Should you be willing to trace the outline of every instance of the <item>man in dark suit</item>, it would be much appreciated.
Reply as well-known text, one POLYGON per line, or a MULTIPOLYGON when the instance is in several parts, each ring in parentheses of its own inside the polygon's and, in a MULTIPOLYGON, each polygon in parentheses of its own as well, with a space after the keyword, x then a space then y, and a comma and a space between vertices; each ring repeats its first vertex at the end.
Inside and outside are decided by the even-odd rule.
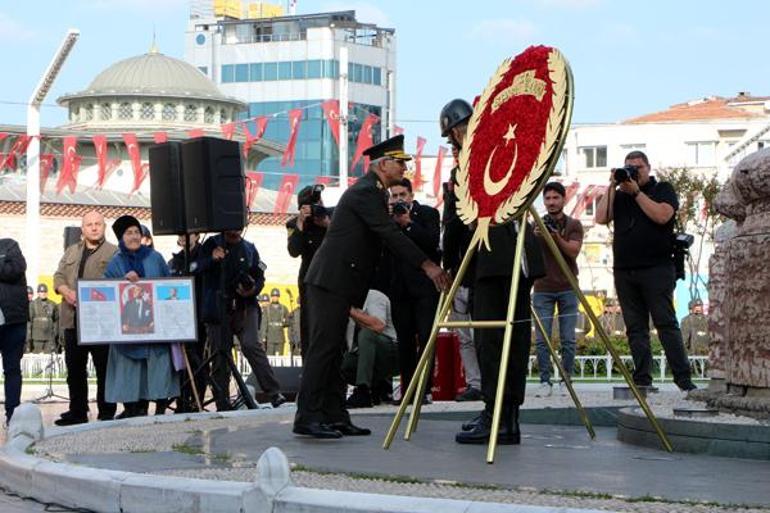
MULTIPOLYGON (((525 225, 525 245, 517 293, 512 337, 503 399, 501 423, 498 439, 500 445, 521 443, 518 419, 519 406, 523 403, 525 390, 531 341, 530 293, 535 279, 545 276, 545 267, 539 243, 529 225, 525 225)), ((491 227, 489 231, 490 251, 484 245, 477 253, 475 259, 474 297, 472 319, 477 321, 506 319, 510 295, 517 234, 521 224, 517 222, 491 227)), ((481 384, 485 407, 480 415, 462 426, 462 431, 456 435, 456 442, 463 444, 486 444, 490 436, 504 335, 504 328, 480 328, 474 330, 474 339, 478 349, 481 374, 481 384)), ((453 100, 443 108, 439 118, 442 135, 447 137, 450 144, 459 151, 465 142, 469 117, 467 113, 467 104, 461 100, 453 100)))
POLYGON ((363 153, 372 160, 368 173, 342 195, 334 212, 332 223, 308 270, 305 281, 307 298, 310 341, 298 397, 298 408, 293 427, 294 433, 319 438, 338 438, 342 436, 369 435, 370 430, 353 426, 345 406, 345 384, 341 371, 347 323, 351 307, 361 308, 375 274, 375 267, 381 256, 383 244, 401 260, 423 270, 439 289, 446 290, 450 283, 449 276, 409 239, 392 220, 387 211, 387 188, 401 182, 406 168, 405 164, 410 158, 403 150, 403 136, 398 135, 368 149, 363 153))
MULTIPOLYGON (((412 379, 418 359, 430 337, 439 295, 433 283, 418 269, 397 257, 392 257, 392 268, 391 299, 393 319, 399 342, 399 362, 401 377, 401 388, 403 392, 412 379)), ((436 208, 419 204, 413 197, 412 183, 406 178, 399 183, 390 187, 390 209, 394 220, 406 236, 411 240, 437 265, 441 262, 439 245, 440 233, 440 216, 436 208)), ((430 390, 430 382, 426 389, 430 390)))

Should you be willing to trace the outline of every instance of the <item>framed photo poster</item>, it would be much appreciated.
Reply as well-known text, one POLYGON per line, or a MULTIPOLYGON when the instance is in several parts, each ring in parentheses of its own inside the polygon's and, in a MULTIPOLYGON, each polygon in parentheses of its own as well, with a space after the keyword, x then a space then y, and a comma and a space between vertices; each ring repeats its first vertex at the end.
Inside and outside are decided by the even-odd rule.
POLYGON ((196 333, 197 322, 195 304, 195 290, 192 277, 176 278, 166 277, 142 280, 135 283, 122 279, 79 280, 77 286, 77 305, 78 337, 80 345, 117 343, 121 344, 144 343, 193 342, 197 340, 196 333))

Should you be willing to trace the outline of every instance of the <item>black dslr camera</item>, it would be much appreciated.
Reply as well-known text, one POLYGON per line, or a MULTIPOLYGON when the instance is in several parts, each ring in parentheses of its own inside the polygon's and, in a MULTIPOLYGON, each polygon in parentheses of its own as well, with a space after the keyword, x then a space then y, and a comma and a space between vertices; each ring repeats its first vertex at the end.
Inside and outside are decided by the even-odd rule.
POLYGON ((409 204, 403 201, 398 201, 393 204, 392 209, 393 215, 402 215, 407 214, 410 210, 409 204))
POLYGON ((250 290, 255 286, 256 282, 252 276, 246 271, 241 270, 238 274, 235 279, 235 288, 237 289, 239 285, 242 289, 242 290, 246 291, 250 290))
POLYGON ((638 182, 639 174, 639 170, 637 166, 626 166, 614 169, 614 179, 616 183, 620 183, 633 180, 638 182))
POLYGON ((684 265, 685 257, 689 255, 689 249, 694 241, 694 236, 690 234, 680 232, 673 235, 673 254, 672 256, 675 267, 676 277, 677 280, 685 280, 685 269, 684 265))
POLYGON ((330 210, 320 204, 321 200, 321 194, 325 188, 323 184, 316 184, 311 188, 309 193, 300 195, 300 207, 310 204, 312 217, 321 218, 330 215, 330 210))
POLYGON ((560 228, 557 222, 554 218, 547 214, 542 218, 542 219, 547 229, 552 232, 558 232, 560 228))

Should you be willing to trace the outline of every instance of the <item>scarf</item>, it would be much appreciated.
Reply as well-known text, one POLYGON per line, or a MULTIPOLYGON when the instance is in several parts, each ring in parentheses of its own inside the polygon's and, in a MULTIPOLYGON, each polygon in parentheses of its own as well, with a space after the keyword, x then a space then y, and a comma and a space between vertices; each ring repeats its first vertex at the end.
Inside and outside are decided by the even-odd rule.
POLYGON ((127 249, 122 239, 119 243, 119 248, 124 261, 127 266, 126 272, 134 271, 141 277, 145 277, 145 272, 143 264, 143 261, 152 253, 153 249, 147 246, 141 246, 137 251, 131 251, 127 249))

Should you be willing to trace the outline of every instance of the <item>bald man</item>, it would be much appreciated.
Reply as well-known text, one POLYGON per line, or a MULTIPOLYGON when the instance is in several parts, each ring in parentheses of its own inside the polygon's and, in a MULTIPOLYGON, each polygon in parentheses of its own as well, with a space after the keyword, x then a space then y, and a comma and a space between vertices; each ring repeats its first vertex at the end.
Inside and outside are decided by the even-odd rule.
POLYGON ((104 388, 108 355, 108 346, 104 345, 79 346, 77 335, 77 289, 76 284, 78 279, 96 279, 103 278, 106 265, 117 251, 117 247, 105 241, 105 219, 98 211, 89 211, 82 219, 82 240, 66 249, 54 277, 54 288, 63 298, 60 308, 59 323, 64 336, 65 360, 70 401, 69 409, 54 423, 61 426, 77 424, 88 422, 88 397, 87 364, 89 351, 93 360, 97 375, 98 420, 111 420, 115 414, 116 405, 104 401, 104 388))

